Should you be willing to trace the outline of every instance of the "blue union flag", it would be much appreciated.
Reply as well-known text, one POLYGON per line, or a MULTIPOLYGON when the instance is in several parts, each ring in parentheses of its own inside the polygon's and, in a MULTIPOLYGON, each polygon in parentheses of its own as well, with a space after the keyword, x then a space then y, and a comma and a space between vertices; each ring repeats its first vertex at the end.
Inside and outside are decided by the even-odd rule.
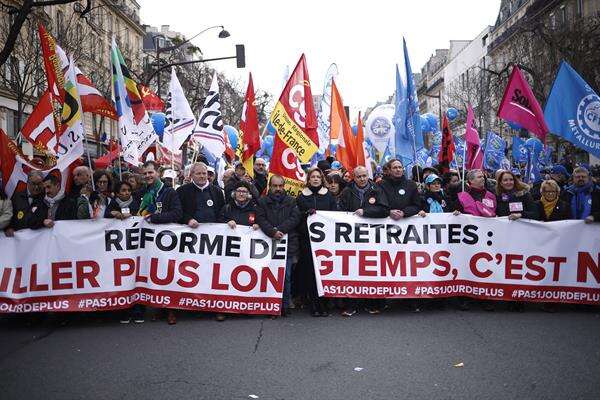
POLYGON ((600 98, 583 79, 566 61, 562 61, 556 78, 551 91, 544 111, 545 119, 550 130, 554 134, 564 138, 576 146, 592 154, 596 157, 600 157, 600 98))

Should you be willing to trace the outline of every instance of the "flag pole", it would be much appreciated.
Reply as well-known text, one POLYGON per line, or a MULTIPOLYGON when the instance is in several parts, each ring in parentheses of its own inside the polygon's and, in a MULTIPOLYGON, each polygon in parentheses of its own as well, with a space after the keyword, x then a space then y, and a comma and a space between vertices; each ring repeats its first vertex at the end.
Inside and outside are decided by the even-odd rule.
POLYGON ((465 138, 465 142, 463 146, 463 154, 462 167, 463 171, 462 184, 462 189, 464 192, 465 188, 465 184, 466 168, 466 149, 467 145, 466 140, 466 136, 465 138))
MULTIPOLYGON (((87 135, 85 132, 83 133, 86 150, 88 162, 88 166, 91 172, 93 173, 93 171, 91 163, 91 158, 89 148, 89 144, 87 139, 87 135)), ((95 191, 95 184, 93 179, 91 179, 92 186, 92 190, 95 191)))

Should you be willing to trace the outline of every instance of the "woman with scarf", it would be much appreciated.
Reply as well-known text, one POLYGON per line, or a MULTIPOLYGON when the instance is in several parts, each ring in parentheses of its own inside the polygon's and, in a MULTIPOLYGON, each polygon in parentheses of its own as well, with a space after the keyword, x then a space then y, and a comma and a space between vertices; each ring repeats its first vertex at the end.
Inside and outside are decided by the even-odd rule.
MULTIPOLYGON (((528 190, 528 186, 522 183, 516 175, 512 171, 502 170, 497 174, 496 200, 497 204, 496 211, 498 217, 503 217, 507 216, 509 220, 516 220, 520 218, 537 219, 538 213, 533 199, 528 190)), ((524 311, 525 302, 509 302, 509 310, 520 312, 524 311)))
MULTIPOLYGON (((535 202, 537 209, 537 214, 540 221, 549 222, 566 220, 571 219, 571 211, 568 202, 563 198, 560 195, 561 190, 559 184, 553 180, 544 180, 539 187, 541 199, 535 202)), ((547 312, 555 313, 557 309, 557 303, 543 303, 542 309, 547 312)))
POLYGON ((115 191, 116 195, 113 201, 107 207, 104 214, 104 218, 114 218, 122 220, 129 218, 129 217, 138 213, 139 201, 132 196, 133 189, 128 181, 119 181, 115 187, 115 191))
POLYGON ((339 207, 340 196, 343 190, 346 186, 346 183, 340 174, 336 173, 330 173, 326 178, 326 185, 329 191, 334 198, 335 202, 339 207))
MULTIPOLYGON (((456 207, 459 212, 454 214, 462 213, 489 218, 496 216, 496 196, 492 193, 486 190, 486 179, 482 170, 478 169, 467 171, 466 175, 467 185, 464 191, 457 194, 458 200, 456 207)), ((459 308, 464 311, 468 310, 470 301, 466 298, 459 298, 459 308)), ((486 311, 493 311, 495 308, 491 301, 482 301, 483 307, 486 311)))
POLYGON ((538 220, 546 222, 559 221, 571 219, 571 212, 570 207, 567 201, 561 198, 560 194, 561 190, 557 182, 553 180, 544 180, 540 187, 540 191, 541 199, 535 202, 537 209, 538 220))
POLYGON ((422 217, 425 217, 427 213, 443 213, 455 211, 455 204, 444 192, 442 188, 442 180, 437 174, 430 174, 425 178, 424 183, 425 189, 421 196, 422 210, 417 214, 422 217))
POLYGON ((467 185, 464 191, 458 193, 458 198, 457 209, 462 213, 484 217, 496 217, 496 198, 494 194, 486 190, 485 181, 485 177, 482 171, 483 170, 475 169, 467 172, 466 177, 467 185))
POLYGON ((90 204, 92 207, 92 213, 91 218, 94 219, 105 215, 105 211, 113 199, 112 196, 112 179, 110 173, 106 170, 100 169, 93 172, 93 179, 95 187, 95 192, 90 195, 90 204))
POLYGON ((297 294, 307 294, 310 304, 310 311, 312 316, 317 317, 321 316, 325 317, 329 315, 325 300, 318 296, 311 248, 307 225, 307 218, 318 210, 335 211, 338 209, 337 204, 331 192, 324 186, 325 182, 325 177, 322 171, 318 168, 314 167, 307 172, 306 184, 304 188, 298 196, 296 202, 302 216, 302 221, 298 228, 300 239, 300 258, 296 269, 297 273, 296 285, 297 289, 297 294))
POLYGON ((538 219, 537 208, 527 186, 520 181, 513 172, 505 170, 500 172, 497 179, 496 198, 496 214, 500 217, 508 216, 509 220, 515 220, 521 218, 538 219))

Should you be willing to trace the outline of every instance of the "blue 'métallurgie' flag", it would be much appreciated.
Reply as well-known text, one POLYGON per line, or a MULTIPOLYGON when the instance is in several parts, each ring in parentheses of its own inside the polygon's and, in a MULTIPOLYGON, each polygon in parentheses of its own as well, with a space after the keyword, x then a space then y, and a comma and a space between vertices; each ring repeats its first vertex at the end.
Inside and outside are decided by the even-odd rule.
POLYGON ((577 147, 586 151, 600 158, 600 97, 566 61, 562 61, 544 110, 544 116, 550 132, 565 139, 577 147))

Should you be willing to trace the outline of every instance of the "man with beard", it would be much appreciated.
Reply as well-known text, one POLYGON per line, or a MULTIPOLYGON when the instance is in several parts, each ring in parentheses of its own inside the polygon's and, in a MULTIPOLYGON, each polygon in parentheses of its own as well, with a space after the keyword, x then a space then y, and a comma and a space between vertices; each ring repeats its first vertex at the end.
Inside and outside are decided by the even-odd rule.
POLYGON ((298 258, 299 241, 296 229, 300 222, 301 218, 300 212, 296 204, 296 199, 286 194, 284 189, 285 185, 285 179, 278 175, 273 175, 269 182, 269 194, 259 199, 256 211, 256 222, 264 233, 269 237, 280 240, 287 234, 287 250, 285 280, 282 305, 283 307, 282 316, 290 316, 291 284, 292 269, 298 258))
POLYGON ((254 165, 254 176, 253 181, 256 188, 259 194, 263 193, 267 186, 267 177, 268 175, 266 161, 262 158, 256 158, 254 165))

